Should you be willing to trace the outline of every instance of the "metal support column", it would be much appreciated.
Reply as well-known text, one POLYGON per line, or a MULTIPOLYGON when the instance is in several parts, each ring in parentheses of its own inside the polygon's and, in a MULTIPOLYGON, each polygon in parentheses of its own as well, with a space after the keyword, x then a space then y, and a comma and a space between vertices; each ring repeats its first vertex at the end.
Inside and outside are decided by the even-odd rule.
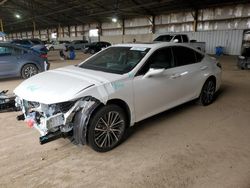
POLYGON ((2 32, 4 32, 3 23, 2 19, 0 19, 0 27, 2 32))

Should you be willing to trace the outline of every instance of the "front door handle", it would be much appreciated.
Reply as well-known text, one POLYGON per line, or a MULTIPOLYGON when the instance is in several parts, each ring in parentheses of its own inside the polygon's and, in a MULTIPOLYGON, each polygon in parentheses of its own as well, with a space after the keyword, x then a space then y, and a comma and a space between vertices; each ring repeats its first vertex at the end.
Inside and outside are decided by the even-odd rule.
POLYGON ((209 67, 207 66, 203 66, 199 68, 202 70, 205 70, 209 67))

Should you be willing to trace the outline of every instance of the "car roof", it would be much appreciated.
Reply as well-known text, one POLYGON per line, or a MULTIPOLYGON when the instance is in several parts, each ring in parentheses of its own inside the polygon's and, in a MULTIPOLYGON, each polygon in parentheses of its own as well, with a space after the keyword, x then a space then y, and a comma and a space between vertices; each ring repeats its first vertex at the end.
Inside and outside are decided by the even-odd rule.
POLYGON ((204 53, 200 51, 195 48, 194 48, 188 44, 182 43, 166 42, 156 42, 152 43, 131 43, 117 44, 112 46, 123 47, 130 47, 147 48, 156 49, 164 47, 173 46, 181 46, 185 47, 190 48, 203 54, 204 53))
POLYGON ((30 50, 27 48, 25 48, 20 45, 19 45, 12 43, 4 42, 6 43, 0 43, 0 46, 5 46, 16 47, 20 49, 26 50, 30 50))
POLYGON ((155 43, 155 42, 153 43, 131 43, 117 44, 112 46, 130 47, 137 47, 152 48, 164 47, 167 46, 165 47, 170 46, 176 46, 176 44, 178 44, 177 46, 181 45, 182 46, 187 46, 180 43, 166 42, 159 42, 155 43))

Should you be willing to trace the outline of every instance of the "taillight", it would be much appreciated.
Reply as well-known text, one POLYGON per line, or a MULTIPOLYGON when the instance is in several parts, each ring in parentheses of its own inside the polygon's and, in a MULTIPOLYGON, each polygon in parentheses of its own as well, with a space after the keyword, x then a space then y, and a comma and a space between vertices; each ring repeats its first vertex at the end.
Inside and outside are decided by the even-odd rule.
POLYGON ((40 57, 45 59, 49 57, 48 56, 47 54, 41 54, 40 57))

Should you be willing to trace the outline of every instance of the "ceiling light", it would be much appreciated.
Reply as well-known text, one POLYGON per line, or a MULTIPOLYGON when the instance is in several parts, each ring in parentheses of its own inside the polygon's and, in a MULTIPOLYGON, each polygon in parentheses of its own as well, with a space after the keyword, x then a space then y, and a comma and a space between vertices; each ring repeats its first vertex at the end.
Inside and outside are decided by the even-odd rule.
POLYGON ((19 19, 22 17, 18 14, 16 14, 15 17, 19 19))
POLYGON ((117 22, 117 18, 113 17, 112 20, 112 22, 116 23, 117 22))

